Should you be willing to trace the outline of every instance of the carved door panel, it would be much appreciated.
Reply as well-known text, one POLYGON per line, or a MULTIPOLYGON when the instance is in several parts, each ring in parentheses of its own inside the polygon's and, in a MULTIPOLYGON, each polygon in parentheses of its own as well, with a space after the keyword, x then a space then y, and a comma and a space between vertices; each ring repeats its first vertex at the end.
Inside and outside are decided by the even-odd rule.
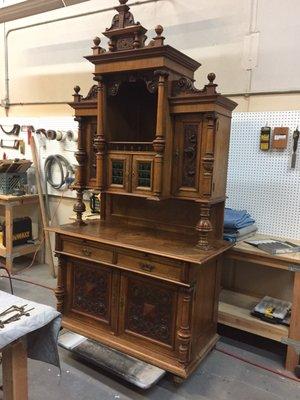
POLYGON ((95 116, 93 117, 88 117, 86 118, 83 126, 86 143, 87 155, 88 155, 87 164, 87 174, 88 182, 87 186, 92 188, 96 186, 96 154, 94 146, 94 139, 96 135, 97 129, 97 117, 95 116))
POLYGON ((131 156, 122 154, 114 153, 110 153, 108 156, 108 190, 118 192, 129 192, 131 188, 130 176, 129 172, 131 168, 131 156))
POLYGON ((165 349, 165 352, 173 353, 175 347, 176 316, 177 310, 177 299, 178 295, 176 286, 171 284, 162 283, 157 280, 150 278, 145 278, 125 272, 121 274, 121 282, 119 328, 119 334, 127 338, 148 346, 150 345, 154 348, 165 349))
POLYGON ((132 193, 143 194, 152 194, 153 190, 153 157, 145 155, 133 155, 132 162, 132 193))
POLYGON ((199 114, 189 114, 187 115, 175 117, 174 145, 172 187, 172 191, 175 196, 184 197, 195 197, 199 196, 199 181, 200 159, 200 154, 202 134, 202 121, 200 118, 199 114))
POLYGON ((112 331, 116 329, 115 313, 114 311, 117 307, 116 302, 118 301, 117 296, 113 296, 113 293, 117 294, 118 287, 116 284, 113 272, 110 268, 103 265, 69 258, 67 268, 67 305, 65 314, 79 319, 84 322, 90 323, 112 331))

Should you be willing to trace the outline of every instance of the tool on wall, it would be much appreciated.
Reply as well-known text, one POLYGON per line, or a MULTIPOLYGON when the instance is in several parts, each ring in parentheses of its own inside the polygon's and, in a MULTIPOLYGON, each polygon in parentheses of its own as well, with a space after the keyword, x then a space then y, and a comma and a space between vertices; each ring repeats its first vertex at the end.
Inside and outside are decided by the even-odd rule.
POLYGON ((0 147, 3 148, 18 150, 19 150, 22 155, 25 155, 25 142, 22 140, 17 140, 1 139, 0 142, 0 147))
POLYGON ((50 140, 55 140, 56 138, 56 131, 54 130, 47 130, 46 133, 46 137, 50 140))
POLYGON ((67 133, 67 140, 77 142, 78 140, 78 132, 75 132, 71 130, 68 130, 67 133))
POLYGON ((21 128, 21 132, 27 133, 27 144, 30 145, 30 139, 32 135, 32 134, 35 130, 33 126, 31 125, 22 125, 21 128))
POLYGON ((266 126, 261 128, 260 135, 260 150, 267 151, 270 149, 271 133, 271 127, 268 127, 266 124, 266 126))
POLYGON ((273 130, 272 145, 272 149, 282 150, 286 149, 288 141, 288 137, 289 129, 288 127, 275 127, 273 130))
POLYGON ((291 162, 291 168, 294 169, 296 165, 296 159, 297 155, 296 155, 298 144, 300 133, 297 126, 297 128, 293 133, 293 152, 291 162))
POLYGON ((14 124, 10 130, 9 127, 7 131, 7 127, 0 124, 0 128, 2 131, 3 132, 8 135, 14 135, 18 136, 20 132, 21 127, 19 126, 21 125, 15 124, 14 124))

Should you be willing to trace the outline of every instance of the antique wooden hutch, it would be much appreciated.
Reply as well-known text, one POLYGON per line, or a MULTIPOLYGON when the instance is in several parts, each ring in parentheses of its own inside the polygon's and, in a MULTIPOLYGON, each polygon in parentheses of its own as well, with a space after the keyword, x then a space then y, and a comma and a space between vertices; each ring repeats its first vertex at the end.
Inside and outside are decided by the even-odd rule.
POLYGON ((94 39, 93 54, 85 58, 95 65, 94 79, 96 83, 85 98, 80 93, 80 88, 76 85, 73 106, 79 126, 78 150, 76 154, 78 164, 76 184, 77 200, 74 209, 77 216, 76 222, 53 229, 56 233, 56 253, 59 258, 57 296, 58 308, 63 314, 63 323, 65 327, 171 372, 176 379, 186 378, 214 345, 218 338, 216 333, 221 256, 231 246, 222 240, 223 222, 231 113, 237 104, 217 93, 214 73, 208 74, 208 83, 200 90, 195 88, 193 76, 200 64, 171 46, 164 44, 163 29, 159 24, 155 29, 156 36, 146 45, 146 29, 134 19, 125 0, 121 0, 111 26, 103 34, 109 38, 109 50, 101 49, 99 37, 94 39), (85 223, 82 218, 85 208, 83 192, 89 189, 98 190, 101 195, 101 221, 85 223))

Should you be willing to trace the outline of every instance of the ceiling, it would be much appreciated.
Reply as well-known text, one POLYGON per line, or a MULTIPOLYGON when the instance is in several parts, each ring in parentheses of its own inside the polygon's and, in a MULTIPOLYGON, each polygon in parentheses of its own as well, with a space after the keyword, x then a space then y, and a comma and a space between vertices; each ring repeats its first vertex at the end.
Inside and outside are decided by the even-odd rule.
MULTIPOLYGON (((48 1, 40 0, 27 0, 25 1, 16 1, 16 4, 5 6, 5 2, 1 5, 0 22, 1 23, 7 22, 26 17, 61 8, 73 5, 84 2, 90 0, 46 0, 48 1)), ((11 3, 11 1, 8 2, 11 3)))

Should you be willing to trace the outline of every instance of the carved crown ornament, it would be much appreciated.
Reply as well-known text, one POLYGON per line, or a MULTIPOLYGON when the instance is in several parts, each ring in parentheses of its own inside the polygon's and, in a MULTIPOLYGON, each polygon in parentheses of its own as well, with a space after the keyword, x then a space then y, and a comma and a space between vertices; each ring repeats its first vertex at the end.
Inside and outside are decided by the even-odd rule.
MULTIPOLYGON (((126 4, 128 0, 119 0, 120 5, 116 6, 115 8, 118 13, 114 16, 110 27, 105 29, 104 35, 109 38, 109 43, 108 47, 110 52, 135 49, 145 47, 147 37, 146 35, 147 29, 142 26, 139 22, 135 22, 133 14, 129 11, 130 7, 126 4)), ((152 46, 163 45, 164 38, 162 36, 163 29, 161 25, 159 25, 155 28, 156 36, 147 46, 152 46)), ((94 54, 99 54, 99 50, 95 49, 98 48, 96 43, 93 49, 94 54)), ((100 41, 98 47, 100 49, 99 47, 100 41)))

